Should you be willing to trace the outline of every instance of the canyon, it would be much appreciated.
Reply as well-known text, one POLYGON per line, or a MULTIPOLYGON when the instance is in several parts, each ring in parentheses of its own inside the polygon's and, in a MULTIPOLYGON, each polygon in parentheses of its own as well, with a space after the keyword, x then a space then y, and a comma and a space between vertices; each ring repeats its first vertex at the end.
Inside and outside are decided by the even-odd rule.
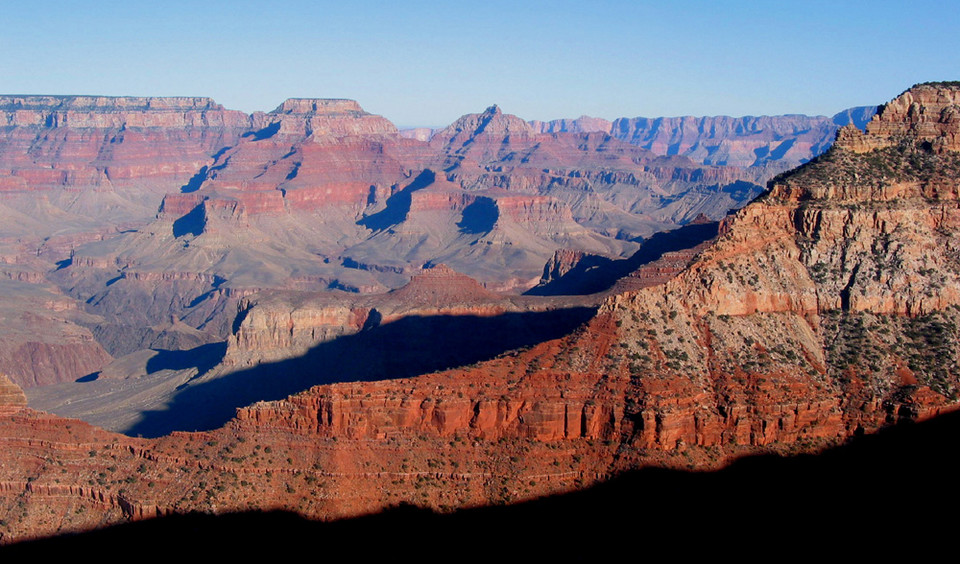
MULTIPOLYGON (((915 86, 881 108, 864 129, 824 117, 820 131, 837 137, 829 150, 807 130, 786 148, 765 151, 742 139, 702 156, 688 134, 646 134, 651 124, 621 123, 629 142, 602 130, 598 119, 552 125, 528 123, 493 106, 432 134, 408 137, 351 101, 289 100, 269 114, 236 115, 200 98, 161 102, 125 100, 123 112, 163 113, 146 127, 186 131, 169 154, 141 148, 142 161, 185 160, 212 150, 186 167, 156 165, 176 186, 172 192, 112 177, 106 130, 132 135, 139 126, 111 121, 110 99, 9 99, 4 104, 9 131, 43 157, 25 164, 6 157, 10 213, 43 208, 66 230, 33 239, 13 232, 3 240, 10 282, 26 289, 6 301, 40 304, 37 316, 89 347, 90 365, 45 381, 4 366, 0 386, 0 543, 200 510, 210 514, 280 509, 318 520, 357 516, 408 503, 440 512, 521 501, 588 488, 639 468, 715 470, 749 454, 818 452, 899 422, 935 419, 957 409, 960 305, 960 85, 933 83, 915 86), (115 191, 123 226, 82 223, 82 196, 115 191), (70 166, 54 160, 55 129, 81 122, 91 148, 70 166), (34 409, 45 401, 103 421, 126 434, 34 409), (47 178, 41 207, 26 179, 47 178), (783 156, 811 162, 785 173, 776 162, 783 156), (219 131, 221 146, 206 145, 206 127, 219 131), (41 176, 46 167, 78 173, 41 176), (754 183, 772 177, 762 195, 754 183), (736 152, 756 154, 749 165, 736 152)), ((744 119, 750 127, 714 119, 713 131, 767 129, 773 118, 744 119)), ((705 119, 659 124, 682 133, 705 128, 705 119)), ((799 117, 774 135, 796 134, 799 117)), ((851 124, 866 115, 850 111, 851 124)))
MULTIPOLYGON (((481 113, 468 115, 446 128, 413 138, 351 100, 289 99, 271 112, 244 113, 224 108, 209 98, 0 96, 0 247, 0 279, 24 282, 56 295, 54 311, 31 302, 32 314, 64 320, 67 332, 55 341, 72 345, 77 361, 67 360, 41 331, 7 338, 3 347, 53 368, 39 377, 11 359, 14 352, 0 354, 0 368, 25 387, 73 381, 96 373, 112 359, 149 349, 185 350, 227 339, 238 303, 245 297, 266 290, 341 290, 368 295, 398 288, 426 266, 443 263, 497 291, 524 292, 537 284, 544 265, 559 250, 614 260, 630 256, 655 233, 686 224, 701 215, 715 221, 753 198, 770 173, 754 166, 729 166, 691 159, 655 144, 645 149, 632 144, 644 135, 616 136, 597 128, 598 120, 570 120, 568 125, 528 123, 493 106, 481 113), (64 318, 63 307, 78 312, 64 318)), ((780 116, 750 121, 750 127, 714 128, 698 145, 749 138, 751 149, 817 133, 821 139, 803 146, 826 148, 841 115, 832 119, 780 116)), ((25 304, 4 294, 13 320, 25 304)), ((815 153, 792 156, 780 169, 815 153)), ((863 116, 870 112, 856 108, 841 114, 863 116)))

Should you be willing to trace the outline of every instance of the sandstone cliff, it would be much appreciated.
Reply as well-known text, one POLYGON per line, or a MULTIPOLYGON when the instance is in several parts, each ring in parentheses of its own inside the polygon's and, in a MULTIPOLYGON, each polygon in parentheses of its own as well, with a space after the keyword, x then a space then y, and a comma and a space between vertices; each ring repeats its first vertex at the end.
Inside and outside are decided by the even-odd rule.
MULTIPOLYGON (((493 318, 507 313, 542 312, 557 309, 595 305, 595 299, 575 297, 541 299, 502 295, 487 290, 475 280, 441 264, 422 270, 404 286, 385 294, 363 295, 323 292, 265 292, 249 296, 240 301, 236 328, 229 339, 224 363, 231 367, 257 365, 267 362, 300 357, 321 344, 401 320, 437 317, 493 318)), ((425 355, 430 355, 431 345, 427 342, 414 345, 425 355)), ((377 345, 391 351, 394 344, 385 342, 377 345)), ((410 352, 397 350, 390 354, 402 356, 410 352)))

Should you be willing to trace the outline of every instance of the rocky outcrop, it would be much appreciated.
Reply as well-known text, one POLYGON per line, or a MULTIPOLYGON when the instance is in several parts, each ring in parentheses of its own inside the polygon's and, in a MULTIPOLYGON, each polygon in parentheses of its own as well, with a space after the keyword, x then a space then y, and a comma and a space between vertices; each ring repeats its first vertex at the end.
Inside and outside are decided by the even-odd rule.
POLYGON ((484 302, 495 302, 504 298, 492 292, 488 291, 474 279, 459 273, 445 265, 440 264, 424 270, 403 287, 392 292, 389 298, 396 303, 420 307, 437 307, 484 302))
POLYGON ((21 388, 11 381, 9 377, 4 374, 0 373, 0 410, 9 410, 27 406, 27 399, 21 388))
POLYGON ((270 129, 279 124, 278 133, 285 135, 310 136, 322 137, 331 136, 397 134, 397 128, 385 118, 365 112, 356 101, 343 99, 295 99, 287 100, 269 114, 256 116, 262 123, 257 123, 262 129, 270 129))
POLYGON ((854 129, 848 128, 842 133, 843 145, 849 150, 862 153, 892 146, 905 139, 929 144, 929 149, 937 154, 960 151, 960 97, 954 83, 923 83, 912 88, 884 106, 882 110, 882 118, 873 120, 866 125, 866 135, 858 135, 854 129))
POLYGON ((281 214, 291 211, 314 211, 321 208, 348 206, 358 211, 368 205, 371 194, 383 193, 387 188, 409 175, 405 152, 408 144, 387 119, 366 112, 353 100, 290 99, 268 114, 254 114, 253 130, 247 132, 235 147, 227 147, 218 154, 218 159, 195 179, 196 188, 189 194, 170 195, 163 205, 163 212, 173 219, 191 212, 190 202, 203 203, 208 216, 212 208, 222 216, 242 223, 247 216, 281 214))
POLYGON ((228 342, 228 349, 224 362, 228 366, 248 365, 304 355, 312 347, 345 335, 355 334, 363 327, 370 314, 370 309, 341 303, 325 294, 321 294, 306 302, 299 300, 293 303, 289 295, 266 295, 242 299, 239 304, 241 323, 228 342))

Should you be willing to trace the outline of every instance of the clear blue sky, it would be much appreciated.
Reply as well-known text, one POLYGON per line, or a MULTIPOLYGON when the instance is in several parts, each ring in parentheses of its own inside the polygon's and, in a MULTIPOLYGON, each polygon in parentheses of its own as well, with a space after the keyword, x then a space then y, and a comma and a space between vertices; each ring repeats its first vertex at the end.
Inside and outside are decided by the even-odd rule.
POLYGON ((77 1, 9 2, 0 0, 0 93, 210 96, 230 109, 271 110, 288 97, 337 97, 357 99, 366 110, 384 115, 400 126, 448 124, 462 114, 480 111, 493 103, 526 119, 550 119, 585 114, 604 118, 685 115, 831 114, 846 107, 883 103, 918 81, 960 79, 960 2, 956 1, 668 1, 378 1, 194 2, 77 1))

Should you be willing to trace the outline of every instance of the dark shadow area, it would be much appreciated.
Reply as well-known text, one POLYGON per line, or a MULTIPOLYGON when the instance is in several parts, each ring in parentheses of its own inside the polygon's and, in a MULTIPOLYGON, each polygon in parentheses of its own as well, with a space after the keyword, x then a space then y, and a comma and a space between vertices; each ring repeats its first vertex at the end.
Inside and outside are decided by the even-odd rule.
MULTIPOLYGON (((718 188, 721 193, 729 194, 732 199, 737 202, 741 202, 741 205, 745 205, 754 199, 758 195, 764 191, 763 187, 753 183, 741 180, 731 183, 718 188)), ((737 210, 732 210, 727 213, 731 213, 737 210)))
POLYGON ((795 143, 796 139, 795 138, 791 138, 782 142, 771 152, 770 157, 771 160, 778 160, 782 159, 787 152, 792 148, 795 143))
POLYGON ((194 514, 159 518, 87 533, 13 545, 0 551, 5 557, 36 555, 43 551, 80 552, 108 547, 121 553, 149 546, 152 553, 179 557, 186 546, 207 548, 219 556, 232 551, 244 556, 251 550, 275 551, 278 546, 322 546, 326 540, 339 546, 362 546, 364 557, 378 550, 391 555, 411 543, 450 555, 466 546, 481 548, 486 539, 497 539, 495 547, 478 551, 477 559, 487 559, 489 551, 541 557, 545 555, 589 555, 592 562, 600 554, 622 557, 626 546, 649 555, 701 554, 712 557, 734 550, 739 556, 756 555, 767 561, 772 554, 796 557, 829 554, 885 555, 910 554, 912 562, 927 549, 943 557, 955 533, 954 509, 960 496, 955 484, 960 462, 955 455, 960 429, 960 414, 952 413, 920 424, 903 424, 818 454, 784 458, 771 455, 744 458, 720 471, 699 473, 657 469, 634 470, 587 489, 525 503, 461 510, 447 515, 403 505, 378 514, 324 523, 310 521, 288 512, 257 512, 216 516, 194 514))
POLYGON ((271 137, 279 131, 281 125, 279 121, 278 121, 263 128, 257 131, 250 131, 243 134, 242 137, 251 137, 253 141, 263 140, 271 137))
POLYGON ((152 374, 161 370, 184 370, 195 367, 199 372, 194 378, 200 378, 207 372, 222 361, 226 351, 227 345, 226 341, 201 345, 189 350, 156 350, 157 354, 148 360, 146 368, 148 374, 152 374))
POLYGON ((301 163, 295 163, 293 168, 289 174, 285 177, 285 180, 288 181, 295 179, 298 174, 299 170, 301 166, 301 163))
POLYGON ((174 221, 173 226, 173 233, 174 237, 180 237, 184 235, 192 235, 196 236, 202 233, 205 223, 205 215, 203 203, 193 208, 190 212, 174 221))
MULTIPOLYGON (((184 353, 194 350, 200 356, 208 350, 199 347, 223 340, 213 333, 203 332, 183 331, 174 326, 167 325, 155 326, 133 325, 108 321, 88 326, 97 342, 112 356, 116 359, 141 350, 150 349, 163 353, 167 351, 178 351, 184 353)), ((166 362, 161 357, 157 362, 166 362)), ((197 366, 196 363, 188 366, 197 366)))
POLYGON ((558 295, 588 295, 609 289, 620 279, 638 268, 659 259, 664 253, 692 248, 715 237, 718 231, 719 221, 706 223, 691 223, 672 231, 657 233, 643 243, 640 249, 629 258, 617 260, 595 255, 586 255, 569 270, 558 278, 553 276, 545 266, 543 279, 554 278, 547 283, 539 285, 529 290, 524 294, 541 296, 558 295))
POLYGON ((770 152, 769 146, 762 146, 754 149, 755 160, 752 166, 756 166, 765 160, 768 156, 770 152))
POLYGON ((461 221, 457 225, 461 232, 468 234, 479 234, 486 233, 492 230, 499 217, 499 210, 495 201, 489 198, 479 198, 463 209, 461 221))
MULTIPOLYGON (((315 346, 302 357, 262 365, 191 385, 179 391, 166 410, 145 412, 141 421, 123 432, 132 436, 157 437, 178 430, 206 430, 220 427, 235 415, 236 408, 264 400, 278 400, 320 384, 405 378, 486 360, 504 352, 563 336, 589 319, 596 310, 586 307, 546 312, 510 313, 492 317, 443 315, 428 317, 411 316, 383 325, 365 327, 363 331, 315 346)), ((155 369, 198 366, 192 351, 167 351, 155 369)), ((210 362, 216 356, 214 344, 199 348, 211 353, 210 362)))
POLYGON ((227 146, 225 146, 212 155, 211 154, 211 158, 215 161, 216 161, 229 150, 233 147, 227 146))
POLYGON ((197 191, 199 189, 206 177, 208 170, 208 166, 203 166, 185 185, 181 187, 181 193, 191 193, 197 191))
POLYGON ((412 199, 410 194, 432 184, 435 180, 435 173, 428 169, 421 173, 408 185, 400 191, 390 196, 386 201, 385 208, 378 212, 363 218, 356 223, 359 225, 375 231, 381 231, 404 221, 409 213, 412 199))
POLYGON ((215 293, 215 289, 201 294, 193 298, 187 306, 187 308, 192 308, 197 306, 206 300, 211 298, 215 293))
POLYGON ((94 372, 78 378, 73 382, 80 383, 85 383, 95 381, 99 376, 100 372, 94 372))

